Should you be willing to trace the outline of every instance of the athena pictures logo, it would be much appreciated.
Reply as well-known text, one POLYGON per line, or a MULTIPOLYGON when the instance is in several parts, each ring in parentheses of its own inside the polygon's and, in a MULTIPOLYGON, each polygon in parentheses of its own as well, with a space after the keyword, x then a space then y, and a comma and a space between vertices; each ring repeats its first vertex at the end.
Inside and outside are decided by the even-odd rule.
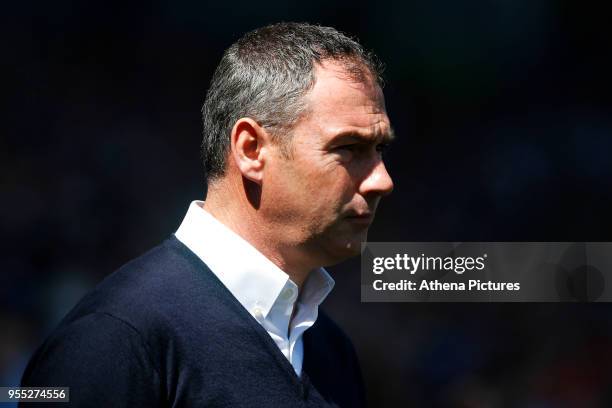
POLYGON ((612 243, 524 242, 485 242, 397 243, 367 243, 363 245, 361 264, 361 297, 364 302, 591 302, 612 301, 612 285, 607 285, 607 271, 612 271, 612 243))

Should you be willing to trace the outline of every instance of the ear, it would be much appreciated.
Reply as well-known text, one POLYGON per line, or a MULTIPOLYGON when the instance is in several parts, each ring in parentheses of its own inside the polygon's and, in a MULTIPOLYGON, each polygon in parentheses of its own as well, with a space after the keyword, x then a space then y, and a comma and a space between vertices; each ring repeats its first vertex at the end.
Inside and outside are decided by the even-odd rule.
POLYGON ((240 118, 235 124, 231 133, 231 150, 230 155, 240 173, 246 178, 260 185, 263 178, 263 172, 266 161, 270 139, 270 135, 257 122, 250 118, 240 118))

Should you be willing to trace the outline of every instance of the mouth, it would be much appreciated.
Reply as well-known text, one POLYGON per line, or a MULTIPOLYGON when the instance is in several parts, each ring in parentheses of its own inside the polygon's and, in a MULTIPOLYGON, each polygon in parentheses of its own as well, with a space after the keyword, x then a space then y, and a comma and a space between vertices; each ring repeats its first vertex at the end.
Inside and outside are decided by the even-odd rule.
POLYGON ((364 213, 355 213, 350 215, 346 217, 346 219, 353 223, 359 224, 363 224, 368 225, 372 222, 374 217, 374 213, 370 212, 366 212, 364 213))

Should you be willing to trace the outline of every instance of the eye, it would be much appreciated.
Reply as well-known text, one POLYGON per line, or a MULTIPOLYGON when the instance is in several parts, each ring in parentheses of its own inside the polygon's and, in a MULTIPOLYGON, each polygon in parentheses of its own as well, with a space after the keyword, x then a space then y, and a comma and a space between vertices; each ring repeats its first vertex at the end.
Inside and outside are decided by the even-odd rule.
POLYGON ((359 145, 357 144, 348 144, 346 145, 342 145, 337 147, 336 149, 339 150, 351 151, 352 152, 358 150, 359 145))

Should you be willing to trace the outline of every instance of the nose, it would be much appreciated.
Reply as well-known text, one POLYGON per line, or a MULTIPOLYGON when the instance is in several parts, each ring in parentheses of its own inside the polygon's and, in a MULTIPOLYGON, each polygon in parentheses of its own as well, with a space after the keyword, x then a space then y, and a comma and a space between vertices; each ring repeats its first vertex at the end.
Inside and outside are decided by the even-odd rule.
POLYGON ((386 168, 382 159, 378 158, 371 170, 362 181, 359 187, 360 194, 364 196, 369 195, 375 195, 384 196, 390 194, 395 186, 386 168))

